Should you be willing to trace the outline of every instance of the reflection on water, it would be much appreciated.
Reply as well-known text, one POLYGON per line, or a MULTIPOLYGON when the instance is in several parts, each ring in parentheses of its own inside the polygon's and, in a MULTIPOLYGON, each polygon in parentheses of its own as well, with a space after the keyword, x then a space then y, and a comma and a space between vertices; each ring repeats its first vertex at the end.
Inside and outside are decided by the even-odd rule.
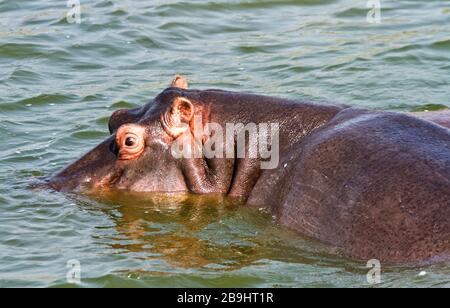
MULTIPOLYGON (((257 210, 243 208, 242 204, 235 200, 226 198, 221 195, 213 196, 203 196, 183 194, 178 195, 148 194, 135 194, 120 192, 108 192, 95 199, 112 207, 103 211, 110 216, 114 223, 119 235, 113 238, 112 248, 121 251, 140 254, 149 260, 156 259, 163 259, 171 266, 185 268, 199 268, 211 266, 223 270, 233 270, 247 266, 266 258, 289 258, 289 254, 295 255, 295 249, 281 257, 277 257, 271 246, 277 241, 284 240, 269 234, 276 231, 281 235, 271 217, 257 210)), ((309 249, 314 246, 310 242, 309 249)), ((320 254, 320 250, 314 251, 320 254)))
POLYGON ((150 258, 164 258, 170 265, 187 268, 205 266, 211 264, 218 263, 230 257, 229 261, 244 264, 255 260, 255 256, 252 257, 250 247, 223 246, 219 248, 207 239, 201 239, 195 234, 211 224, 221 224, 220 218, 236 210, 236 205, 222 197, 212 197, 180 195, 167 196, 163 195, 134 196, 120 192, 103 196, 103 202, 116 205, 115 210, 119 212, 119 216, 115 215, 111 216, 120 234, 127 240, 124 244, 113 244, 113 249, 122 249, 132 252, 142 252, 150 258), (245 250, 245 254, 238 251, 245 250), (170 224, 169 229, 166 224, 170 224), (245 261, 248 257, 249 261, 245 261))

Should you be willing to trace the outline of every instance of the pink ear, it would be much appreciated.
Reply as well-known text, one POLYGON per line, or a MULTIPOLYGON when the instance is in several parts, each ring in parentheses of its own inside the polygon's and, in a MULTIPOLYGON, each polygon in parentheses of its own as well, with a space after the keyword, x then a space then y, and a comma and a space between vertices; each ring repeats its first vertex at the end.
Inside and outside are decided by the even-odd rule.
POLYGON ((175 87, 183 89, 188 89, 188 82, 186 78, 180 75, 176 75, 171 83, 170 87, 175 87))
POLYGON ((164 128, 168 134, 174 138, 176 138, 185 132, 190 129, 189 125, 194 115, 194 107, 192 103, 186 98, 178 97, 173 102, 169 110, 164 113, 161 117, 161 121, 164 128))

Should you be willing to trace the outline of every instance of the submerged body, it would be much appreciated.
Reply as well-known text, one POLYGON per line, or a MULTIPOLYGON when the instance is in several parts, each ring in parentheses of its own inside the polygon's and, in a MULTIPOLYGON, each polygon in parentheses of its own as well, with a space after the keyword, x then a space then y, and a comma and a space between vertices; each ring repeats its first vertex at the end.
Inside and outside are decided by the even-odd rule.
MULTIPOLYGON (((371 111, 341 106, 290 101, 275 98, 216 90, 188 90, 186 80, 178 76, 172 85, 147 105, 133 110, 121 110, 114 113, 109 124, 111 137, 72 165, 50 178, 49 185, 58 190, 95 189, 121 189, 138 192, 190 192, 198 194, 217 193, 239 198, 248 205, 266 209, 277 217, 282 224, 303 234, 334 246, 346 255, 358 258, 402 262, 446 258, 450 257, 450 129, 450 116, 443 114, 432 120, 438 124, 404 114, 371 111), (213 123, 224 126, 228 123, 277 123, 279 127, 279 163, 275 169, 262 170, 262 157, 175 157, 171 151, 173 144, 181 140, 194 148, 197 144, 204 145, 214 132, 205 131, 196 139, 193 120, 200 117, 202 124, 213 123)), ((238 143, 234 135, 232 152, 236 152, 238 143)), ((224 148, 230 144, 218 144, 224 148)))

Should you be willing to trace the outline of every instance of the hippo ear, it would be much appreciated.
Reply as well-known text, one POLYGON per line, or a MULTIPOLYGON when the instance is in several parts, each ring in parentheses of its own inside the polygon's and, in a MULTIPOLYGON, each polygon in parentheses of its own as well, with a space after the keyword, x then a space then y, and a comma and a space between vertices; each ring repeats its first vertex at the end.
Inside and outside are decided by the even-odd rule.
POLYGON ((162 115, 161 120, 164 128, 167 133, 174 138, 176 138, 182 134, 190 129, 189 123, 190 123, 194 115, 194 107, 191 101, 186 98, 178 97, 173 102, 170 108, 162 115))
POLYGON ((188 82, 186 78, 180 75, 176 75, 171 83, 170 87, 175 87, 183 89, 188 89, 188 82))

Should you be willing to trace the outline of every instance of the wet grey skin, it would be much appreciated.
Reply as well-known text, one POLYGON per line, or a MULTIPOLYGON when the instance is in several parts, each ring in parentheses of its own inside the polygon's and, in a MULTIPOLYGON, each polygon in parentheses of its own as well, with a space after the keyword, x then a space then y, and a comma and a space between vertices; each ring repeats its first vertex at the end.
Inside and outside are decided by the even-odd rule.
POLYGON ((450 112, 418 113, 416 117, 408 114, 367 110, 338 105, 319 104, 217 90, 189 90, 185 78, 177 76, 170 86, 149 103, 139 108, 114 112, 109 123, 110 137, 70 166, 48 178, 48 184, 51 188, 65 192, 72 191, 115 189, 136 192, 154 192, 206 194, 219 194, 241 199, 247 206, 262 208, 273 214, 282 225, 330 246, 340 254, 362 260, 376 259, 394 263, 449 260, 450 253, 450 112), (202 115, 203 124, 214 122, 223 126, 227 123, 280 123, 280 161, 276 169, 260 170, 261 158, 175 158, 171 153, 171 145, 182 138, 193 141, 192 122, 195 115, 202 115))

